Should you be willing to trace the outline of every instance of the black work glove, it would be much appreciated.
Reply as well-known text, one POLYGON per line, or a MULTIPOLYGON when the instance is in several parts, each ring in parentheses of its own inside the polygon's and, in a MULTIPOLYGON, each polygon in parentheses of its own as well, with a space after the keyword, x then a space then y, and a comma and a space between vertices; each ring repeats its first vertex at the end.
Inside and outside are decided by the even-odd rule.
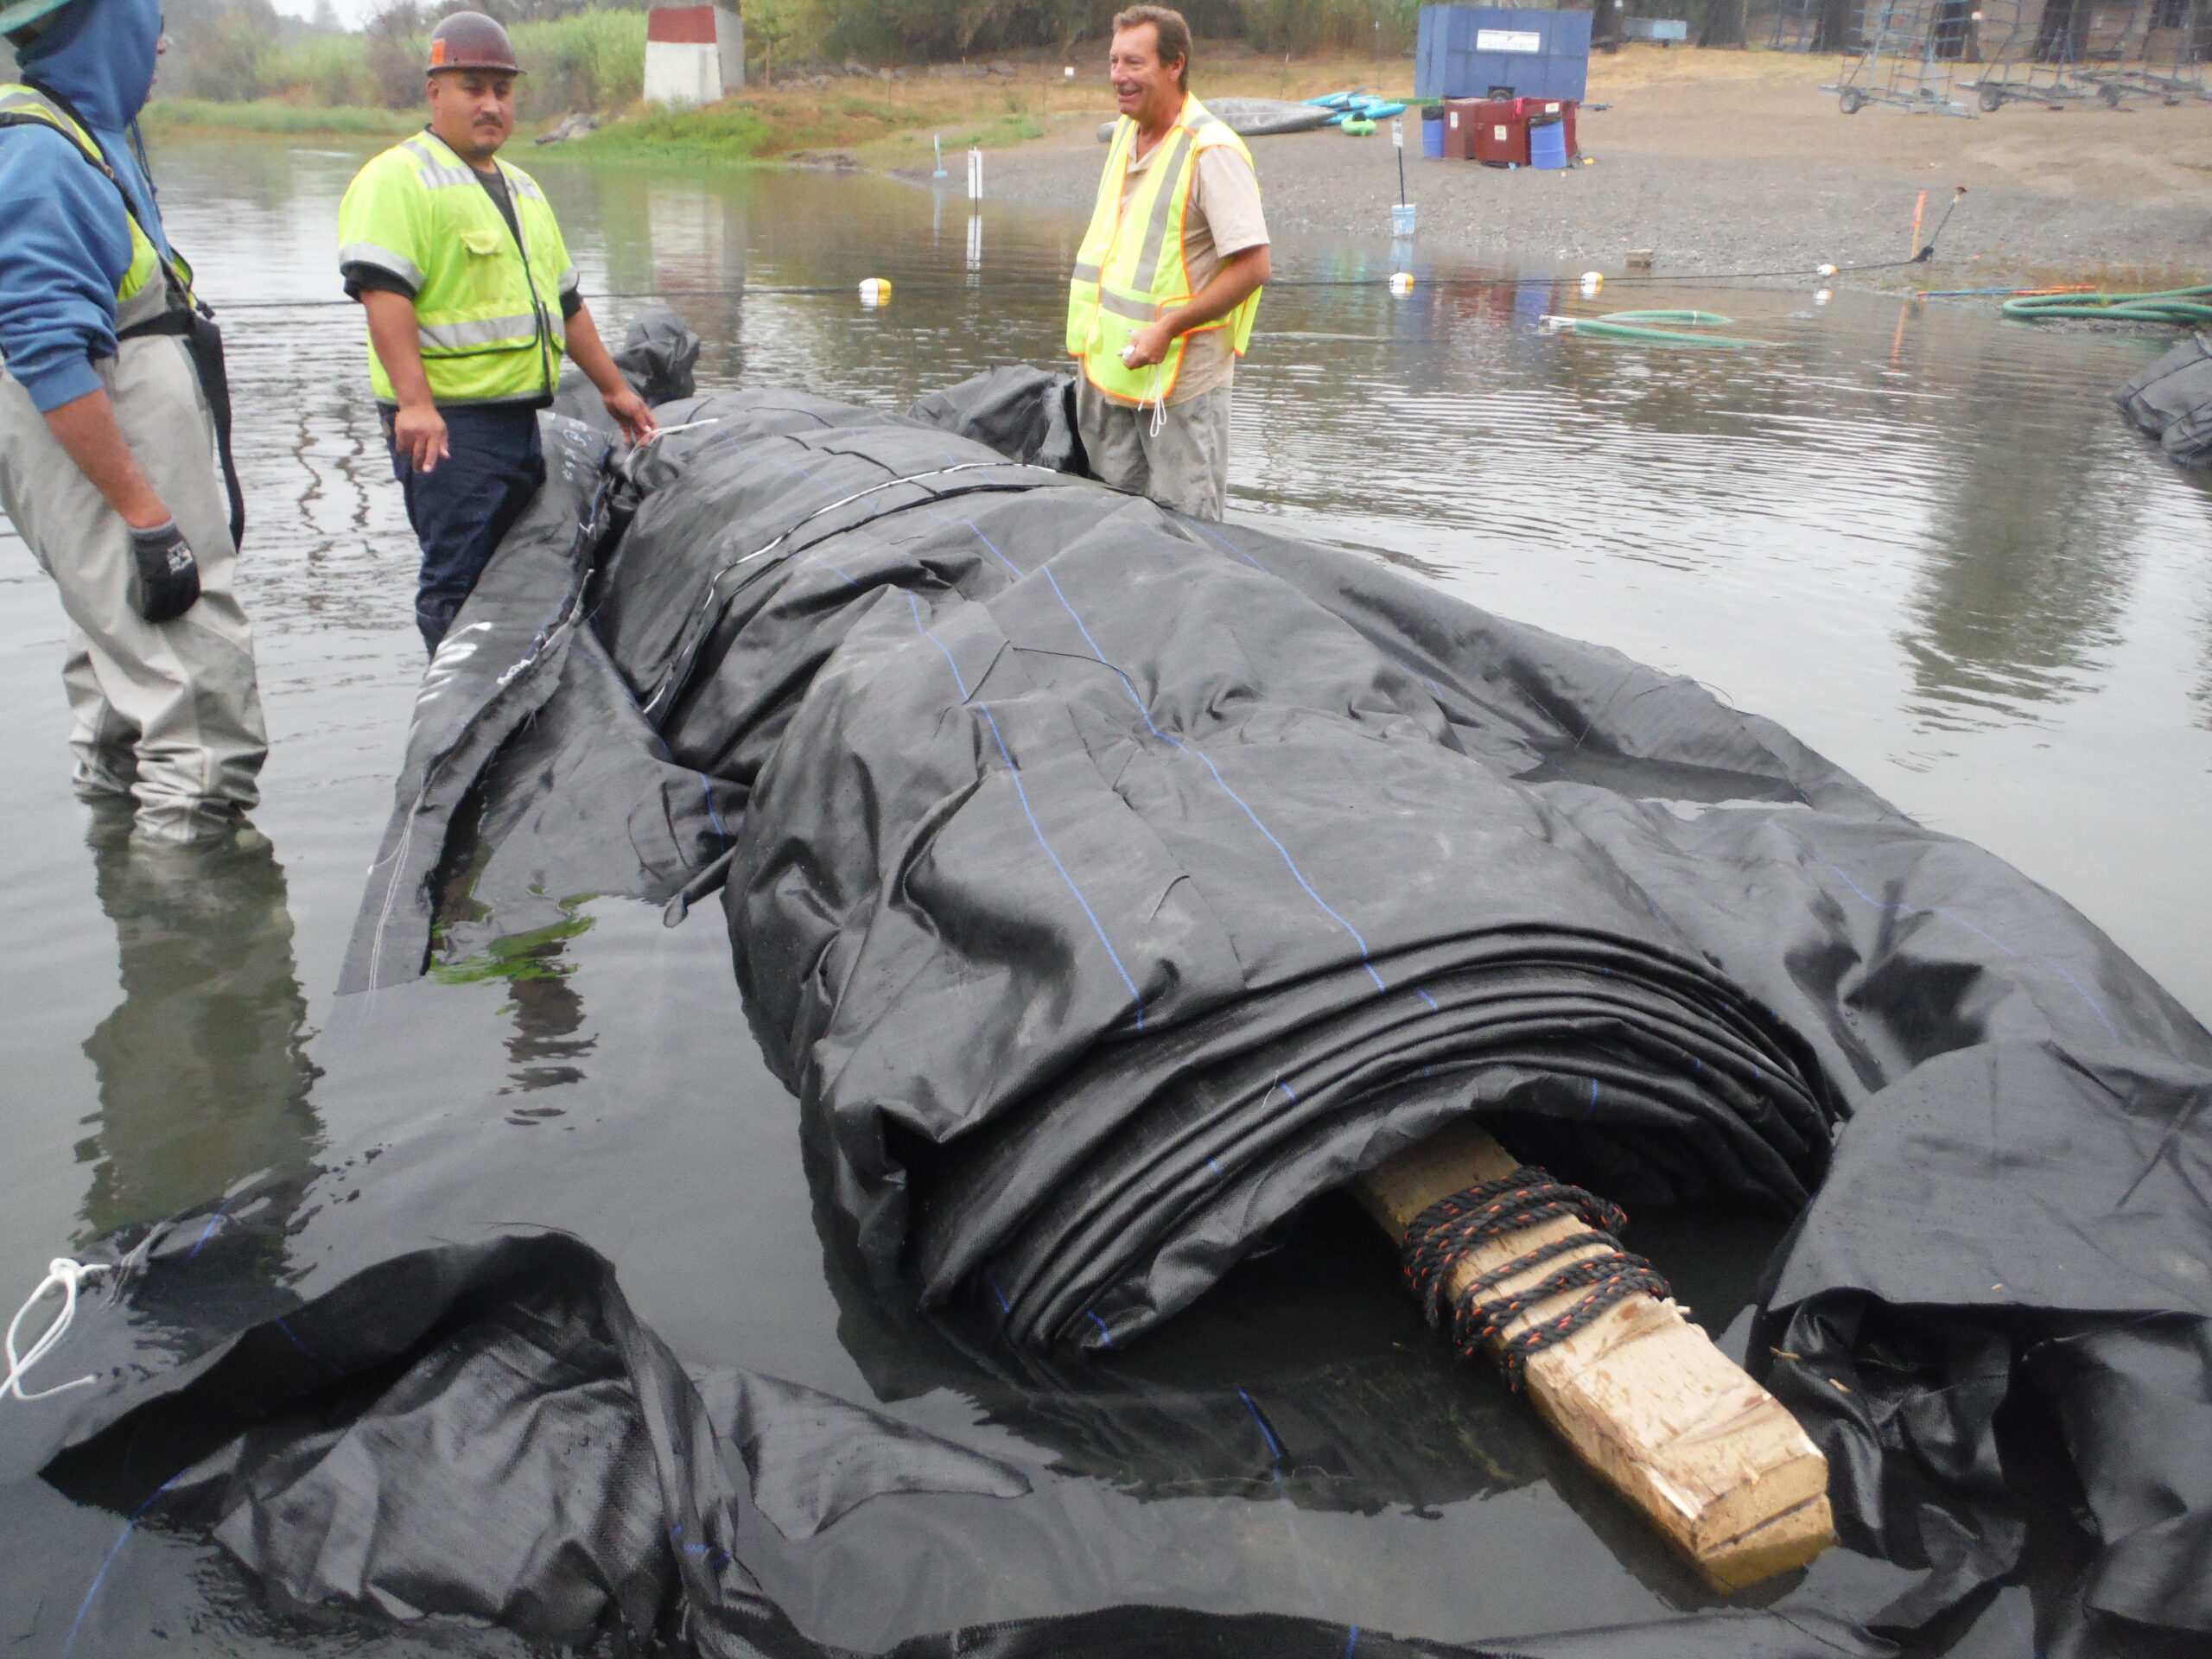
POLYGON ((149 622, 163 623, 185 614, 198 601, 201 590, 195 556, 173 519, 149 529, 131 528, 130 536, 137 571, 130 596, 135 607, 149 622))

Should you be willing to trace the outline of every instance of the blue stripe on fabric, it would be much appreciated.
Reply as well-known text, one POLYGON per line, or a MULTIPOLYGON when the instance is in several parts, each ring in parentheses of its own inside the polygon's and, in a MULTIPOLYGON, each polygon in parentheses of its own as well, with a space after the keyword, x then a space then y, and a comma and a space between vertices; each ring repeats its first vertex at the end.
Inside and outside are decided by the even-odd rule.
POLYGON ((711 823, 718 836, 727 846, 730 838, 718 811, 713 795, 709 778, 702 772, 698 772, 706 807, 711 823))
POLYGON ((226 1198, 206 1224, 187 1258, 188 1264, 197 1257, 215 1232, 227 1218, 227 1212, 232 1200, 226 1198))
POLYGON ((2045 956, 2040 959, 2061 976, 2098 1017, 2110 1039, 2115 1043, 2120 1042, 2120 1035, 2101 1007, 2071 971, 2056 958, 2045 956))
MULTIPOLYGON (((1802 840, 1777 824, 1770 826, 1792 843, 1807 860, 1840 878, 1855 896, 1874 908, 1897 914, 1934 916, 1954 923, 1989 944, 2010 957, 2021 958, 2021 953, 1979 926, 1952 912, 1939 907, 1914 906, 1878 900, 1867 893, 1848 873, 1812 851, 1802 840)), ((2056 972, 2100 1021, 2110 1039, 2116 1043, 2121 1040, 2109 1017, 2081 982, 2056 959, 2047 956, 2036 958, 2056 972)))
POLYGON ((1246 550, 1237 546, 1218 533, 1208 528, 1203 521, 1190 518, 1186 522, 1203 534, 1264 574, 1273 575, 1246 550))
POLYGON ((947 662, 961 695, 963 703, 966 704, 970 694, 952 653, 924 622, 918 600, 910 590, 906 594, 918 632, 938 648, 947 662))
MULTIPOLYGON (((1027 798, 1019 768, 1013 760, 992 710, 987 705, 979 709, 988 724, 1019 801, 1038 842, 1081 908, 1133 999, 1136 1029, 1144 1029, 1144 1012, 1141 995, 1115 949, 1095 911, 1046 836, 1027 798)), ((947 661, 964 705, 971 695, 949 648, 924 624, 918 601, 910 591, 906 594, 918 633, 936 645, 947 661)))
POLYGON ((1270 1426, 1244 1389, 1239 1385, 1235 1391, 1252 1417, 1265 1440, 1274 1461, 1279 1465, 1285 1459, 1285 1452, 1270 1426))
POLYGON ((1110 1349, 1116 1346, 1110 1330, 1100 1316, 1094 1311, 1087 1311, 1087 1316, 1097 1328, 1106 1346, 1110 1349))
POLYGON ((1144 1011, 1141 995, 1114 948, 1094 910, 1047 840, 1029 803, 1018 766, 1014 764, 991 709, 987 705, 980 708, 990 727, 1020 802, 1039 844, 1080 906, 1133 999, 1136 1030, 1144 1029, 1144 1011))
POLYGON ((1372 964, 1368 946, 1357 929, 1325 901, 1299 868, 1290 852, 1228 783, 1204 749, 1192 748, 1158 728, 1128 673, 1107 658, 1047 565, 1040 568, 1059 601, 1093 652, 1094 659, 1116 675, 1154 736, 1203 763, 1221 789, 1276 851, 1296 881, 1309 899, 1351 936, 1361 954, 1363 966, 1378 989, 1388 990, 1388 985, 1372 964))
POLYGON ((139 1519, 183 1477, 181 1471, 167 1481, 133 1511, 104 1558, 79 1605, 60 1652, 62 1659, 67 1659, 73 1650, 85 1622, 110 1573, 137 1527, 139 1519))

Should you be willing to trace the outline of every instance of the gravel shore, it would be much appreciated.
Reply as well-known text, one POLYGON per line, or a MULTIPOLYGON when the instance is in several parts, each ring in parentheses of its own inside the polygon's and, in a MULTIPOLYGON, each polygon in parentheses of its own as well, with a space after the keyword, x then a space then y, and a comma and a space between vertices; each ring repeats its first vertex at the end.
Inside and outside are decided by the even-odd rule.
MULTIPOLYGON (((1408 158, 1408 196, 1420 206, 1419 245, 1508 267, 1621 270, 1630 250, 1651 249, 1661 274, 1881 265, 1909 255, 1914 202, 1925 189, 1931 232, 1959 185, 1967 187, 1929 266, 1845 278, 1873 286, 1974 286, 2015 281, 2094 281, 2137 287, 2212 280, 2212 103, 2056 112, 2022 105, 1972 120, 1873 109, 1847 118, 1818 86, 1839 65, 1773 54, 1647 54, 1594 66, 1590 99, 1612 107, 1584 112, 1579 138, 1592 164, 1547 173, 1408 158)), ((1253 141, 1272 226, 1283 234, 1339 232, 1386 238, 1398 177, 1386 134, 1359 140, 1329 131, 1253 141)), ((1091 200, 1103 151, 1091 135, 1094 118, 990 158, 991 196, 1083 215, 1091 200)))

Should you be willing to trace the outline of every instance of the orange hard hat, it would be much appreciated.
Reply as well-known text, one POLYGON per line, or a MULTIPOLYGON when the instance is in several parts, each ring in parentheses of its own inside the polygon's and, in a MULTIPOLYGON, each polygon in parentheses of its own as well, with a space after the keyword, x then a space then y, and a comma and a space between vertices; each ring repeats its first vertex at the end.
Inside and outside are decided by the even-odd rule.
POLYGON ((493 18, 476 11, 461 11, 445 17, 435 27, 429 40, 427 71, 433 73, 448 70, 478 70, 514 74, 522 73, 505 29, 493 18))

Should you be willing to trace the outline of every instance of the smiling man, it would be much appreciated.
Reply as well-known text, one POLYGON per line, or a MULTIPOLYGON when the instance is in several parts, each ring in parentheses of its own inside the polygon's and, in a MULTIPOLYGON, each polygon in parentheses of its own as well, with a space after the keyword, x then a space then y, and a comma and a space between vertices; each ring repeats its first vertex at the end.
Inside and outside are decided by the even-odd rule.
POLYGON ((1188 93, 1190 30, 1180 13, 1146 4, 1120 12, 1114 19, 1109 71, 1121 114, 1071 281, 1065 346, 1082 363, 1077 421, 1093 472, 1103 480, 1204 519, 1222 518, 1227 464, 1230 405, 1235 360, 1248 346, 1262 286, 1271 276, 1269 242, 1251 156, 1240 138, 1188 93))
POLYGON ((350 185, 340 210, 340 262, 347 292, 367 310, 372 378, 394 466, 423 556, 416 605, 418 627, 433 653, 496 549, 544 479, 536 411, 552 403, 564 349, 599 391, 609 413, 633 444, 656 430, 652 415, 616 369, 582 301, 555 215, 537 183, 496 156, 514 129, 514 80, 521 72, 505 29, 481 13, 458 12, 440 22, 429 41, 429 127, 371 161, 350 185))

